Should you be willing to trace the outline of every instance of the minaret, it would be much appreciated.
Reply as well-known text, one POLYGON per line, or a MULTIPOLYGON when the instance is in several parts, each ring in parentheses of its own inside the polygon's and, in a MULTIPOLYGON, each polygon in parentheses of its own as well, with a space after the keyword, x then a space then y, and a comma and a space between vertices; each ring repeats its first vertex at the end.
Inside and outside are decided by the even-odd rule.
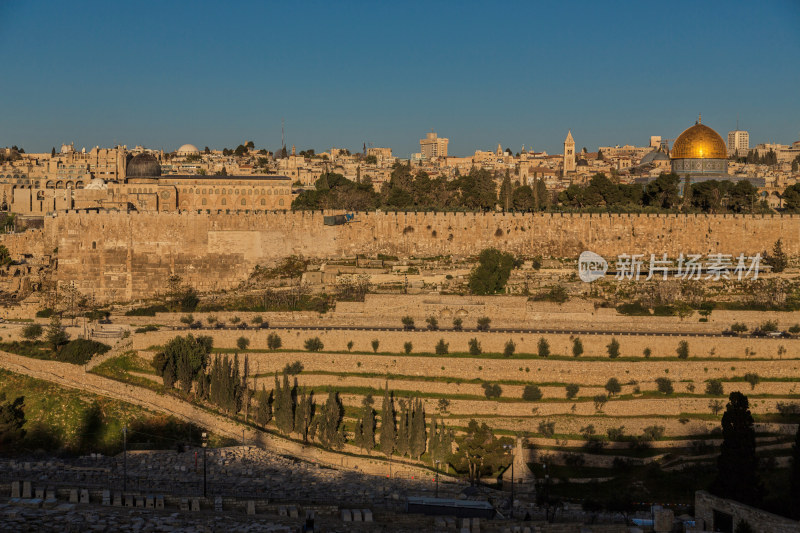
POLYGON ((575 149, 575 143, 570 130, 564 142, 563 173, 574 172, 576 168, 575 149))

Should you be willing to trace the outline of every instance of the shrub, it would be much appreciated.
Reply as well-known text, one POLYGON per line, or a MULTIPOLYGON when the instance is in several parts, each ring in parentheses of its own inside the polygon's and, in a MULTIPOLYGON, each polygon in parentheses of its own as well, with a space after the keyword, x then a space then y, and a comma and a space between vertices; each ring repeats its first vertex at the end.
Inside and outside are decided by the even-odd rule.
POLYGON ((580 388, 579 385, 575 384, 568 384, 565 386, 566 392, 566 398, 568 399, 572 399, 576 397, 578 393, 580 388))
POLYGON ((607 351, 610 358, 615 358, 619 357, 620 353, 620 345, 618 341, 613 337, 611 341, 607 346, 607 351))
POLYGON ((259 325, 263 323, 264 322, 262 317, 258 315, 257 315, 253 317, 252 316, 251 323, 255 325, 259 325))
POLYGON ((270 333, 267 338, 268 349, 273 350, 273 351, 279 349, 282 345, 282 341, 280 336, 276 333, 270 333))
POLYGON ((505 345, 504 347, 504 351, 503 353, 505 357, 510 357, 514 354, 516 346, 513 340, 509 339, 505 345))
POLYGON ((642 434, 642 439, 647 442, 650 442, 659 440, 663 437, 665 430, 664 426, 653 425, 644 428, 642 434))
POLYGON ((773 332, 777 331, 777 321, 767 321, 763 323, 762 323, 759 329, 762 331, 767 332, 773 332))
POLYGON ((454 318, 452 323, 453 325, 453 330, 456 331, 461 331, 463 328, 463 322, 462 318, 458 317, 454 318))
POLYGON ((706 384, 705 392, 709 395, 716 396, 724 396, 724 390, 722 381, 718 379, 709 379, 706 384))
POLYGON ((404 345, 404 351, 406 354, 410 354, 413 348, 413 346, 411 342, 405 342, 404 345))
POLYGON ((795 324, 788 329, 788 332, 794 335, 796 335, 800 333, 800 324, 795 324))
POLYGON ((718 415, 722 411, 724 407, 724 403, 720 400, 709 400, 708 406, 714 416, 718 415))
POLYGON ((181 323, 188 325, 192 324, 194 322, 194 318, 192 314, 188 314, 181 317, 180 320, 181 323))
POLYGON ((301 373, 304 369, 303 365, 300 361, 296 361, 290 364, 288 363, 284 366, 283 372, 288 375, 296 375, 301 373))
POLYGON ((35 316, 38 318, 50 318, 54 312, 52 308, 46 308, 41 310, 37 311, 35 316))
POLYGON ((217 322, 217 318, 215 316, 211 315, 210 317, 209 315, 206 319, 209 325, 212 325, 217 322))
POLYGON ((43 327, 39 324, 33 323, 24 327, 22 333, 23 338, 30 340, 34 340, 39 338, 43 333, 43 327))
POLYGON ((435 331, 439 329, 439 325, 438 320, 435 316, 430 316, 426 319, 427 329, 431 331, 435 331))
POLYGON ((744 377, 744 381, 750 384, 752 390, 754 389, 756 385, 760 382, 760 378, 758 374, 756 373, 746 373, 744 377))
POLYGON ((555 432, 555 421, 541 421, 538 425, 538 432, 546 437, 552 437, 555 432))
POLYGON ((159 330, 158 326, 150 324, 142 327, 137 328, 134 333, 145 333, 149 332, 158 331, 159 330))
MULTIPOLYGON (((522 264, 511 254, 492 248, 487 248, 480 253, 478 259, 478 264, 472 271, 469 276, 468 286, 472 294, 483 295, 495 294, 501 292, 506 285, 512 269, 522 264)), ((502 230, 499 228, 495 235, 502 234, 502 230)))
POLYGON ((412 316, 405 316, 403 317, 402 317, 401 321, 405 330, 409 331, 415 329, 415 322, 412 316))
POLYGON ((449 349, 449 345, 443 340, 445 339, 440 339, 440 341, 436 344, 435 349, 435 353, 438 355, 443 355, 448 354, 449 349))
POLYGON ((607 429, 607 434, 609 441, 620 441, 624 440, 624 426, 620 426, 615 428, 613 427, 607 429))
POLYGON ((169 309, 164 304, 155 305, 132 309, 128 311, 126 311, 125 316, 149 316, 151 317, 156 315, 156 313, 163 312, 161 313, 169 312, 169 309))
POLYGON ((662 393, 668 395, 674 392, 672 381, 668 378, 662 377, 658 377, 655 381, 657 385, 657 390, 662 393))
POLYGON ((689 356, 689 346, 687 341, 683 340, 679 342, 679 344, 676 350, 677 356, 680 359, 687 359, 689 356))
POLYGON ((482 386, 484 390, 485 397, 491 399, 500 397, 502 392, 500 385, 496 384, 487 383, 483 383, 482 386))
POLYGON ((582 342, 580 338, 576 337, 573 341, 572 351, 573 357, 577 357, 581 356, 584 352, 584 348, 582 342))
POLYGON ((643 351, 643 356, 646 358, 650 358, 650 357, 652 353, 651 349, 648 347, 646 347, 643 351))
POLYGON ((375 339, 371 341, 371 345, 374 353, 377 353, 380 343, 378 339, 375 339))
POLYGON ((480 331, 488 331, 490 328, 491 319, 488 317, 480 317, 477 321, 477 329, 480 331))
POLYGON ((650 310, 646 307, 640 302, 635 302, 618 305, 616 309, 619 314, 630 316, 650 316, 650 310))
POLYGON ((348 341, 347 346, 348 351, 351 351, 354 345, 354 343, 351 339, 351 341, 348 341))
POLYGON ((469 353, 472 355, 480 355, 482 352, 481 346, 477 338, 473 338, 468 341, 469 349, 469 353))
POLYGON ((543 397, 543 393, 537 385, 533 384, 529 384, 524 387, 522 399, 528 401, 539 401, 543 397))
POLYGON ((538 357, 549 357, 550 353, 550 349, 549 342, 543 337, 541 337, 537 345, 538 357))
POLYGON ((730 326, 730 330, 735 333, 743 333, 747 331, 748 327, 743 323, 735 323, 730 326))
POLYGON ((91 340, 81 339, 75 339, 67 343, 59 350, 56 358, 60 361, 79 365, 86 364, 95 354, 103 354, 109 351, 111 347, 105 344, 91 340))
POLYGON ((440 398, 437 403, 437 407, 439 411, 443 413, 448 411, 450 405, 450 401, 446 398, 440 398))
POLYGON ((323 343, 318 337, 314 337, 306 340, 304 346, 307 351, 316 352, 321 351, 324 347, 323 343))
POLYGON ((242 336, 237 339, 237 347, 241 350, 245 350, 249 347, 250 343, 249 339, 243 336, 242 336))
POLYGON ((621 385, 617 378, 612 377, 606 382, 605 388, 610 395, 618 394, 621 390, 621 385))

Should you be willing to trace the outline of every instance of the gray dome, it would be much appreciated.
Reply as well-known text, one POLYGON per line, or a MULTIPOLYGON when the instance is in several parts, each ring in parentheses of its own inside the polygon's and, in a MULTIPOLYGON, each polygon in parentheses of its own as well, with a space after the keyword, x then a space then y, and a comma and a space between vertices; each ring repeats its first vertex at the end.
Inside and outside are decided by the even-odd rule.
POLYGON ((640 165, 648 164, 655 161, 664 160, 669 160, 669 156, 658 150, 654 150, 645 155, 640 161, 640 165))
POLYGON ((141 153, 132 158, 128 163, 126 170, 126 177, 156 177, 161 176, 161 167, 156 157, 149 153, 141 153))

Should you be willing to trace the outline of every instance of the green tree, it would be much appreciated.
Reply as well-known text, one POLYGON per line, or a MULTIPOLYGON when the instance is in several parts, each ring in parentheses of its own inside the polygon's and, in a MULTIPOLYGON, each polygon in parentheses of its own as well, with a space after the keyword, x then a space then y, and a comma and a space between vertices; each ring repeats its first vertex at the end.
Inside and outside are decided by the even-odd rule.
POLYGON ((5 245, 0 244, 0 268, 10 265, 13 262, 8 249, 5 245))
POLYGON ((23 338, 30 340, 34 340, 39 338, 43 334, 44 330, 40 324, 33 323, 24 327, 22 333, 23 338))
POLYGON ((576 337, 573 341, 572 351, 573 357, 579 357, 584 353, 584 349, 583 344, 580 338, 576 337))
POLYGON ((388 389, 388 382, 384 394, 381 415, 381 423, 380 444, 381 452, 388 457, 393 454, 396 446, 396 425, 394 404, 391 394, 388 389))
POLYGON ((269 350, 273 351, 279 349, 282 345, 282 341, 280 336, 276 333, 270 333, 267 338, 267 345, 269 350))
POLYGON ((59 314, 55 313, 51 317, 50 322, 45 335, 46 342, 50 347, 53 352, 58 352, 61 346, 67 343, 69 339, 69 337, 62 327, 59 314))
POLYGON ((328 397, 324 407, 323 417, 321 422, 321 426, 318 433, 319 439, 323 446, 334 449, 339 449, 343 448, 345 441, 343 433, 340 426, 344 413, 344 408, 336 391, 329 391, 328 397))
POLYGON ((425 452, 427 447, 427 440, 425 414, 423 402, 417 398, 413 402, 410 414, 409 449, 411 457, 418 460, 425 452))
POLYGON ((566 392, 566 398, 568 399, 572 399, 576 397, 579 391, 579 385, 571 383, 565 386, 566 392))
POLYGON ((462 318, 458 317, 457 317, 453 319, 453 330, 456 331, 461 331, 463 328, 463 322, 462 318))
POLYGON ((415 329, 415 324, 414 319, 410 316, 404 316, 401 320, 402 323, 405 330, 409 331, 415 329))
POLYGON ((155 357, 153 363, 158 374, 164 378, 165 386, 173 375, 174 381, 178 381, 182 389, 187 393, 191 391, 192 385, 205 370, 208 364, 213 342, 212 338, 205 336, 195 337, 191 334, 184 337, 178 336, 169 341, 162 352, 155 357))
POLYGON ((427 329, 431 331, 434 331, 439 329, 438 319, 434 316, 429 316, 426 320, 427 325, 427 329))
POLYGON ((619 357, 620 353, 620 344, 614 337, 607 346, 607 352, 610 358, 615 358, 619 357))
POLYGON ((361 413, 356 425, 355 438, 355 443, 361 450, 366 450, 368 455, 375 446, 375 438, 376 420, 375 411, 373 407, 374 401, 372 395, 368 394, 363 399, 361 413))
POLYGON ((478 318, 477 323, 477 330, 485 332, 489 330, 490 329, 491 319, 488 317, 483 316, 485 317, 482 317, 478 318))
POLYGON ((538 342, 537 346, 538 356, 541 357, 549 357, 550 353, 550 346, 548 341, 543 337, 541 337, 538 342))
POLYGON ((321 351, 324 347, 323 343, 318 337, 314 337, 306 340, 304 344, 305 350, 312 352, 316 352, 321 351))
POLYGON ((26 432, 24 428, 26 421, 24 409, 25 396, 20 396, 11 401, 6 401, 6 397, 5 393, 0 393, 0 452, 7 453, 13 451, 17 451, 19 444, 25 436, 26 432))
POLYGON ((436 344, 435 349, 435 353, 438 355, 444 355, 448 353, 448 343, 445 342, 444 339, 440 339, 440 341, 436 344))
POLYGON ((250 345, 250 341, 247 337, 242 336, 237 339, 237 345, 239 349, 243 351, 247 349, 250 345))
POLYGON ((485 397, 490 399, 499 398, 502 393, 502 388, 499 386, 501 385, 484 382, 482 385, 484 392, 485 397))
POLYGON ((612 377, 606 382, 605 388, 609 394, 612 396, 621 392, 621 385, 617 378, 612 377))
POLYGON ((680 359, 687 359, 689 356, 689 346, 687 341, 683 340, 679 342, 679 344, 676 350, 677 356, 680 359))
POLYGON ((784 271, 788 264, 788 258, 783 250, 782 243, 782 239, 778 239, 774 244, 771 254, 764 252, 764 260, 768 265, 772 267, 772 272, 779 273, 784 271))
POLYGON ((493 248, 489 248, 483 250, 479 255, 478 260, 478 264, 470 274, 468 284, 471 293, 478 295, 486 295, 499 293, 503 291, 510 275, 512 269, 520 266, 520 263, 516 260, 512 254, 500 251, 493 248))
POLYGON ((294 432, 298 433, 303 442, 308 442, 310 432, 315 412, 315 405, 312 392, 301 394, 297 399, 294 417, 294 432))
POLYGON ((710 379, 706 382, 706 386, 705 390, 706 394, 714 396, 724 396, 724 389, 722 381, 719 379, 710 379))
POLYGON ((505 357, 510 357, 514 354, 516 346, 512 339, 510 339, 505 343, 504 347, 504 351, 503 353, 505 357))
POLYGON ((756 445, 754 423, 746 396, 737 391, 730 394, 726 410, 722 417, 722 432, 723 440, 717 465, 717 475, 710 488, 711 492, 721 497, 728 498, 750 505, 760 504, 762 496, 762 487, 758 472, 758 459, 756 453, 756 445))
POLYGON ((601 412, 604 406, 607 402, 609 398, 605 395, 602 394, 593 396, 593 401, 596 412, 601 412))
POLYGON ((754 390, 755 386, 759 384, 760 380, 760 376, 756 373, 746 373, 744 377, 744 381, 751 385, 751 390, 754 390))
POLYGON ((669 378, 660 377, 655 380, 657 386, 657 390, 662 393, 666 395, 672 394, 674 392, 674 388, 672 382, 669 378))
POLYGON ((380 343, 381 342, 377 339, 375 339, 371 341, 371 345, 374 353, 377 353, 380 343))
POLYGON ((509 464, 510 459, 503 446, 503 441, 495 437, 491 428, 484 422, 479 425, 475 420, 471 418, 463 435, 457 441, 457 450, 453 455, 452 461, 456 470, 467 474, 468 478, 472 484, 477 483, 483 476, 492 474, 499 469, 509 464))
POLYGON ((524 387, 522 399, 528 401, 539 401, 544 396, 541 390, 536 384, 529 384, 524 387))
POLYGON ((399 401, 400 407, 400 411, 398 419, 396 443, 396 453, 402 457, 406 456, 408 454, 410 447, 410 426, 409 428, 410 418, 408 400, 403 399, 399 401))
POLYGON ((469 353, 472 355, 480 355, 482 352, 481 346, 477 338, 473 338, 468 341, 469 349, 469 353))
POLYGON ((406 354, 410 354, 413 348, 413 344, 410 342, 405 342, 404 345, 404 351, 406 354))
POLYGON ((276 371, 275 375, 274 398, 274 403, 273 407, 276 426, 283 434, 288 434, 292 432, 294 428, 294 413, 296 394, 296 390, 291 388, 289 383, 288 374, 283 373, 282 383, 278 379, 278 374, 276 371))

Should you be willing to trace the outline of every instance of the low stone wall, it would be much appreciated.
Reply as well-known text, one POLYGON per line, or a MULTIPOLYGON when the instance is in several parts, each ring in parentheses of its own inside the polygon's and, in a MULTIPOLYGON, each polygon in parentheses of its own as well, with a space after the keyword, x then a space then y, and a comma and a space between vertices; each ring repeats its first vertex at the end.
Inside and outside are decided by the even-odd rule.
POLYGON ((721 498, 704 491, 696 491, 695 496, 695 517, 703 521, 705 531, 719 531, 723 524, 715 523, 714 516, 715 511, 729 515, 732 521, 733 527, 736 528, 740 520, 748 522, 754 532, 761 533, 795 533, 800 532, 800 522, 786 518, 728 499, 721 498))

